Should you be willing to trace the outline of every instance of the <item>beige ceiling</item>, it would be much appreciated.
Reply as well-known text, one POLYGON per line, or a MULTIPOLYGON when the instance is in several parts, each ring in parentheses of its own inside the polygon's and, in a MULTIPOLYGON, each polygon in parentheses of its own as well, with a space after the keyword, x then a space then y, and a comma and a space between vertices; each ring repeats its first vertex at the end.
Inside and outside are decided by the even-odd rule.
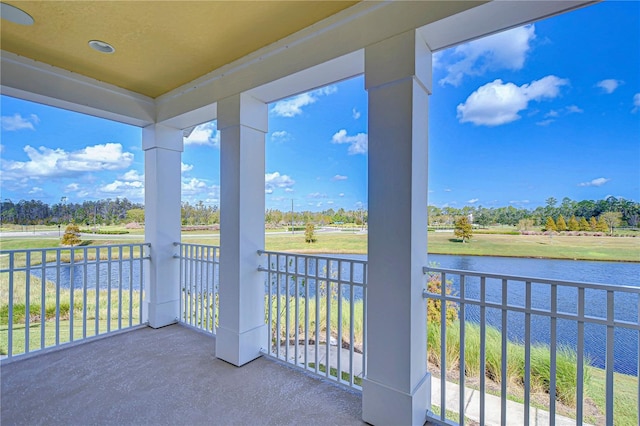
POLYGON ((285 37, 353 5, 358 1, 79 1, 23 1, 9 0, 4 2, 18 7, 31 15, 36 22, 31 26, 23 26, 2 20, 0 46, 4 50, 128 89, 154 98, 207 73, 285 37), (88 42, 94 39, 106 41, 117 49, 113 54, 100 53, 88 47, 88 42))

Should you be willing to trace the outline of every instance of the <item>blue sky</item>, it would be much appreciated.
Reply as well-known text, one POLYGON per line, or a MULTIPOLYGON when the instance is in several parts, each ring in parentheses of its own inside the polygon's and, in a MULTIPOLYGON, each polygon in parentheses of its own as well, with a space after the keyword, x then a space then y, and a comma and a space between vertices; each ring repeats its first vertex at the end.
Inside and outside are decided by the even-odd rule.
MULTIPOLYGON (((429 205, 460 207, 468 205, 491 207, 511 205, 528 208, 544 205, 546 198, 601 199, 611 195, 640 202, 640 2, 605 2, 437 53, 434 57, 433 91, 429 113, 429 205)), ((141 129, 2 96, 0 100, 2 120, 1 147, 2 199, 39 199, 52 204, 66 196, 70 202, 123 196, 140 203, 143 199, 143 153, 141 149, 141 129)), ((293 199, 296 210, 355 209, 367 204, 367 97, 362 76, 270 105, 266 152, 265 196, 267 208, 290 209, 293 199)), ((183 201, 219 204, 219 135, 213 122, 198 127, 186 141, 183 156, 183 201)))

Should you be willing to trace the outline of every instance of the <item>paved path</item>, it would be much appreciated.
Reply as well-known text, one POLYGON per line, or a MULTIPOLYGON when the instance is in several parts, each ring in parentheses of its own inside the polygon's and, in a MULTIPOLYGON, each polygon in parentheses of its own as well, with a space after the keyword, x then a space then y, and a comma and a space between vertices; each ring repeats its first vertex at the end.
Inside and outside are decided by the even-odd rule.
MULTIPOLYGON (((485 425, 501 425, 501 397, 485 394, 485 425)), ((465 415, 468 419, 479 422, 480 416, 480 391, 473 389, 465 388, 465 415)), ((524 405, 513 401, 507 400, 507 425, 523 425, 524 411, 524 405)), ((448 410, 459 413, 459 386, 451 382, 446 382, 446 406, 448 410)), ((530 406, 530 425, 549 425, 549 412, 530 406)), ((432 404, 441 408, 441 382, 439 378, 432 377, 431 386, 432 404)), ((354 353, 353 358, 354 365, 353 370, 356 377, 363 377, 363 372, 362 354, 354 353)), ((348 372, 350 355, 348 349, 341 349, 341 370, 348 372)), ((575 420, 556 414, 555 422, 556 426, 572 426, 576 424, 575 420)), ((329 352, 330 360, 329 365, 337 369, 338 347, 331 345, 329 352)), ((326 365, 327 352, 325 344, 318 344, 318 363, 326 365)), ((315 345, 308 345, 307 362, 316 363, 315 345)), ((298 350, 298 362, 304 363, 304 345, 299 345, 298 350)), ((291 361, 295 360, 295 345, 290 345, 288 354, 291 361)), ((284 351, 285 347, 280 349, 284 351)))

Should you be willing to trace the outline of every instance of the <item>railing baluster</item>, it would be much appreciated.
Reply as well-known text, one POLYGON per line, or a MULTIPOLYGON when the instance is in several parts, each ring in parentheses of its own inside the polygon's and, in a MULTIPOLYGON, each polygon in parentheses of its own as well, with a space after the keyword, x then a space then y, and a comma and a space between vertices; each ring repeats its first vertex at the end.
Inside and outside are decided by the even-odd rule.
POLYGON ((331 263, 329 259, 326 259, 326 271, 325 275, 326 283, 325 300, 326 298, 326 315, 325 326, 326 330, 325 335, 326 342, 325 343, 325 375, 328 379, 330 375, 330 359, 331 327, 331 290, 332 284, 330 280, 331 272, 331 263))
POLYGON ((550 383, 549 396, 550 400, 549 413, 550 426, 555 426, 556 408, 556 398, 557 392, 556 388, 557 376, 557 285, 551 285, 551 304, 550 335, 550 383))
POLYGON ((507 346, 508 342, 507 335, 507 321, 508 283, 508 279, 503 279, 502 282, 502 334, 501 345, 502 349, 501 364, 501 424, 506 426, 506 406, 507 384, 507 346))
MULTIPOLYGON (((459 314, 460 322, 460 341, 459 345, 460 349, 459 372, 460 381, 459 382, 459 412, 460 424, 464 426, 465 420, 465 407, 466 403, 465 392, 465 373, 466 369, 465 356, 465 298, 465 275, 460 275, 460 297, 459 295, 460 302, 459 314)), ((446 282, 441 284, 445 287, 446 282)), ((444 309, 446 312, 446 304, 444 309)))
POLYGON ((285 260, 285 271, 284 275, 285 285, 285 325, 285 359, 289 361, 290 332, 290 281, 291 275, 289 274, 290 270, 290 257, 286 255, 285 260))
POLYGON ((46 333, 46 282, 47 284, 46 275, 46 250, 42 250, 41 255, 41 292, 40 297, 41 301, 40 314, 40 330, 41 334, 40 339, 40 349, 44 349, 46 345, 46 341, 45 337, 46 333))
POLYGON ((315 274, 316 278, 315 285, 315 296, 316 300, 315 307, 315 326, 314 335, 315 357, 315 373, 318 374, 320 370, 319 369, 319 348, 320 326, 320 310, 321 306, 320 301, 320 292, 319 269, 320 265, 319 263, 319 259, 315 257, 315 274))
MULTIPOLYGON (((349 308, 350 315, 349 332, 349 383, 352 387, 354 383, 354 341, 355 310, 354 295, 354 287, 352 284, 349 288, 349 301, 350 299, 349 308)), ((353 262, 351 265, 351 276, 353 280, 353 262)))
POLYGON ((309 332, 309 311, 310 307, 309 286, 309 264, 310 259, 305 257, 305 275, 306 279, 305 286, 305 317, 304 348, 305 352, 304 357, 304 362, 305 368, 308 368, 308 353, 310 333, 309 332))
POLYGON ((446 302, 445 298, 446 294, 446 273, 441 273, 440 280, 441 278, 440 293, 441 298, 440 301, 440 348, 440 384, 441 396, 440 394, 441 408, 440 419, 445 422, 446 418, 446 376, 447 366, 446 353, 447 349, 446 340, 446 302))
POLYGON ((614 334, 615 330, 613 325, 615 320, 614 309, 614 295, 613 291, 607 291, 607 317, 606 340, 606 361, 605 365, 606 373, 606 384, 605 388, 606 408, 606 412, 605 416, 607 425, 614 425, 614 334))
POLYGON ((8 357, 12 357, 13 355, 14 313, 14 271, 15 267, 14 258, 14 254, 12 251, 9 255, 9 278, 8 301, 8 348, 7 352, 8 357))
POLYGON ((122 329, 122 295, 123 273, 122 267, 123 259, 123 247, 119 245, 118 250, 118 255, 119 259, 118 264, 118 329, 122 329))
POLYGON ((100 262, 101 264, 100 248, 96 248, 96 273, 95 296, 95 329, 94 336, 100 334, 100 306, 99 302, 100 298, 100 262))
POLYGON ((83 274, 82 297, 82 338, 85 339, 87 334, 86 330, 87 326, 87 289, 88 281, 87 277, 88 271, 87 272, 88 264, 88 249, 85 247, 83 250, 83 274))
POLYGON ((342 262, 340 259, 338 262, 337 303, 338 301, 337 311, 338 309, 337 316, 337 380, 340 382, 342 379, 342 367, 341 363, 342 347, 342 287, 341 283, 342 279, 342 262))
POLYGON ((485 305, 486 299, 486 279, 483 275, 480 280, 480 298, 481 302, 480 309, 480 355, 479 353, 480 361, 480 424, 485 425, 486 391, 486 309, 485 305))
POLYGON ((74 310, 74 304, 75 282, 74 284, 75 276, 75 250, 72 246, 69 250, 70 255, 69 278, 69 294, 70 300, 69 305, 69 342, 73 342, 74 338, 74 318, 73 314, 74 310))
POLYGON ((107 281, 107 316, 106 321, 107 319, 106 328, 107 332, 111 332, 111 317, 112 295, 112 248, 110 245, 107 249, 107 265, 108 270, 107 281))
POLYGON ((268 317, 268 350, 269 354, 273 354, 273 321, 272 317, 273 303, 273 296, 272 298, 273 290, 273 274, 270 267, 271 255, 267 253, 267 267, 270 272, 268 272, 268 292, 267 296, 268 304, 268 309, 267 313, 268 317))
POLYGON ((31 279, 31 258, 32 250, 26 251, 26 256, 25 260, 26 264, 25 269, 25 324, 24 335, 25 339, 24 348, 24 353, 30 353, 30 311, 31 299, 30 301, 31 293, 31 289, 30 285, 31 279))
POLYGON ((55 344, 56 346, 60 344, 60 275, 61 251, 59 248, 56 252, 56 303, 55 326, 55 344))
POLYGON ((531 315, 530 310, 532 299, 532 295, 531 282, 526 282, 525 284, 526 298, 525 305, 527 309, 525 313, 525 336, 524 341, 525 345, 524 350, 525 350, 524 381, 524 425, 527 426, 530 424, 530 394, 531 372, 531 315))
POLYGON ((581 426, 583 423, 583 409, 584 387, 584 326, 585 304, 585 289, 581 287, 578 290, 578 313, 577 336, 577 369, 576 404, 576 418, 577 426, 581 426))
MULTIPOLYGON (((129 302, 128 307, 129 323, 129 327, 132 327, 133 323, 133 284, 134 262, 134 246, 129 244, 129 302)), ((142 248, 141 250, 141 256, 142 254, 142 248)))
POLYGON ((294 256, 295 262, 294 268, 295 278, 294 288, 295 306, 295 321, 294 328, 295 326, 294 337, 295 342, 294 347, 294 357, 296 365, 299 359, 299 312, 300 308, 299 299, 299 260, 300 260, 298 256, 294 256))

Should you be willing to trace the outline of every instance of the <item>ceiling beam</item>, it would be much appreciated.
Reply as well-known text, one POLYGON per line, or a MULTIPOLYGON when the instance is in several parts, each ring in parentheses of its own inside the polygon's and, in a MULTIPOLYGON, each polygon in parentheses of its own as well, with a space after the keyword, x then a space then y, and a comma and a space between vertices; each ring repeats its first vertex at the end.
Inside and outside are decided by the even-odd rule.
POLYGON ((1 71, 0 92, 5 95, 116 121, 141 127, 155 123, 155 100, 151 98, 99 81, 36 61, 5 51, 0 52, 0 67, 1 71))

